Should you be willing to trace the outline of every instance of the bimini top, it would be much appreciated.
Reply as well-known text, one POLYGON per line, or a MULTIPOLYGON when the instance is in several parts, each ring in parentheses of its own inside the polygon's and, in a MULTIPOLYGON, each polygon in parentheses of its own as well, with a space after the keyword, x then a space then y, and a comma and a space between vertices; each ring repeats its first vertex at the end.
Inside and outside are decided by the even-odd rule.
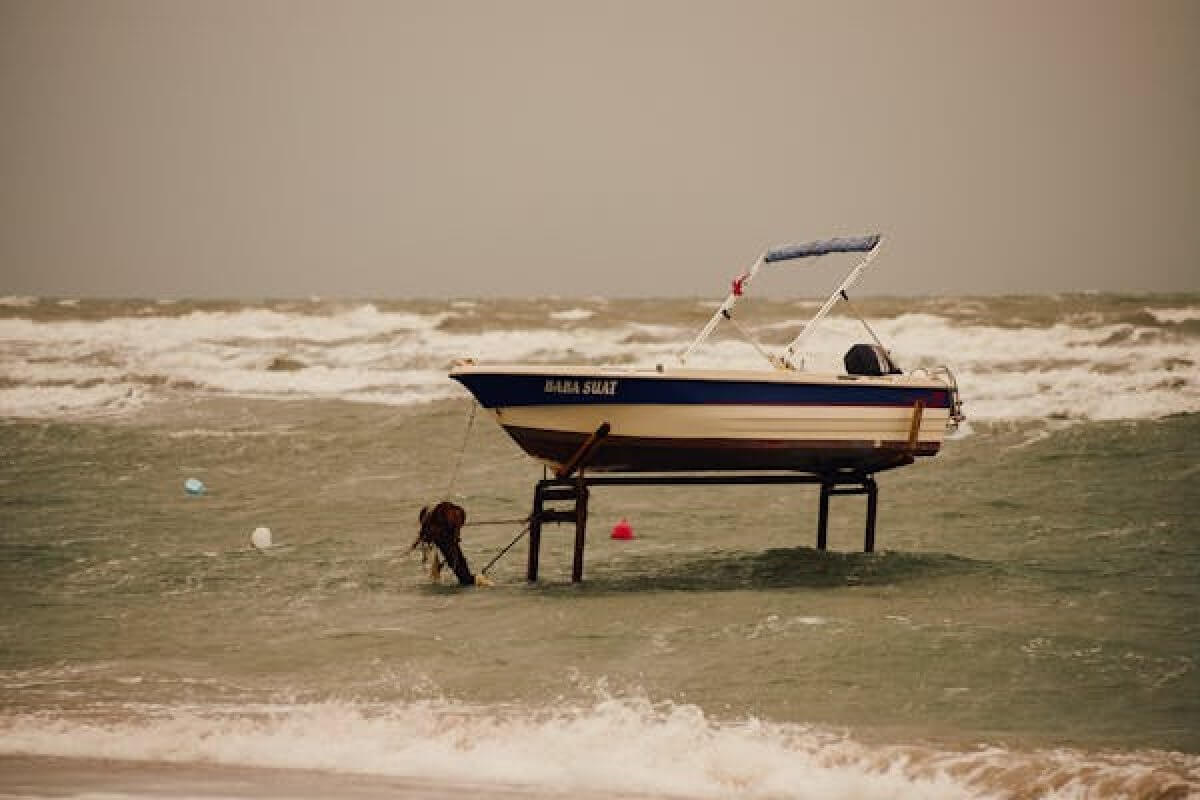
POLYGON ((768 263, 798 258, 818 256, 834 253, 853 252, 868 252, 874 249, 879 242, 881 237, 878 233, 864 236, 834 238, 793 245, 782 246, 770 249, 763 257, 763 261, 768 263))
POLYGON ((794 357, 799 346, 839 298, 849 300, 845 293, 858 279, 877 254, 881 238, 880 233, 860 236, 832 238, 770 248, 761 254, 750 269, 733 279, 732 290, 697 337, 679 357, 681 365, 686 363, 691 354, 711 333, 720 321, 727 320, 737 328, 775 369, 795 370, 794 357), (817 257, 836 253, 861 253, 865 254, 812 319, 801 329, 800 333, 779 356, 767 353, 757 341, 733 319, 733 308, 755 277, 762 266, 768 263, 811 257, 817 257))

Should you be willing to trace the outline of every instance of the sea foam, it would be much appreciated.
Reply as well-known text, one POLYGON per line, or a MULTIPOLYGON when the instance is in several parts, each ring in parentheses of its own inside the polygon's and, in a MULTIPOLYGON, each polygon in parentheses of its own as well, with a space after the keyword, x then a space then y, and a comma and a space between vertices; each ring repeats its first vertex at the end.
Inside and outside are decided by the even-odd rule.
MULTIPOLYGON (((454 302, 435 310, 381 310, 372 304, 292 309, 247 306, 236 310, 145 310, 133 315, 62 319, 0 318, 0 416, 50 417, 133 412, 166 391, 246 396, 333 398, 398 406, 466 395, 445 373, 455 358, 470 357, 482 363, 528 362, 606 364, 647 367, 674 364, 696 330, 671 320, 694 306, 694 301, 675 301, 659 319, 633 321, 600 313, 605 305, 577 306, 536 316, 509 313, 498 301, 454 302)), ((1200 411, 1200 374, 1193 326, 1200 309, 1181 307, 1142 312, 1130 323, 1104 323, 1078 317, 1049 326, 965 323, 928 310, 869 321, 906 371, 946 364, 956 372, 970 419, 1134 419, 1200 411)), ((801 347, 804 369, 840 373, 847 344, 865 338, 859 321, 845 317, 828 318, 801 347)), ((717 336, 694 353, 689 366, 755 369, 768 366, 745 340, 717 336)), ((803 326, 804 318, 771 321, 753 330, 771 349, 778 350, 803 326)))
POLYGON ((391 705, 338 702, 209 708, 194 706, 142 708, 134 719, 68 718, 45 714, 0 717, 0 753, 309 769, 426 779, 524 785, 552 791, 589 791, 697 798, 897 798, 1157 796, 1181 796, 1200 789, 1200 758, 1152 751, 1105 755, 1069 750, 1018 752, 992 747, 948 751, 927 746, 868 746, 843 733, 800 725, 771 723, 752 718, 722 722, 708 717, 698 707, 632 698, 602 698, 589 707, 540 711, 472 706, 439 699, 391 705))

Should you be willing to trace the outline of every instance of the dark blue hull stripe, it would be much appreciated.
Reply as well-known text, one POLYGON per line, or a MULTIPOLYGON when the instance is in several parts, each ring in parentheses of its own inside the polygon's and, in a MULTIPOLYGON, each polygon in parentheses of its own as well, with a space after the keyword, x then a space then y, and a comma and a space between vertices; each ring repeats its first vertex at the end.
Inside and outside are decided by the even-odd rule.
POLYGON ((584 375, 518 375, 499 373, 471 373, 451 376, 465 386, 485 408, 527 406, 597 404, 675 405, 870 406, 910 407, 921 400, 927 408, 949 408, 949 392, 945 389, 904 386, 861 385, 851 381, 835 384, 788 383, 784 382, 657 378, 630 376, 606 378, 584 375))

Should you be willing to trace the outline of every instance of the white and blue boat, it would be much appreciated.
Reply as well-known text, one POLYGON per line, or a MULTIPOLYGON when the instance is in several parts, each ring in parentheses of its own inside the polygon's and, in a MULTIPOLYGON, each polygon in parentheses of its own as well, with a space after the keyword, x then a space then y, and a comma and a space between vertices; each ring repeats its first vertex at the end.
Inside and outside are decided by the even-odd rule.
POLYGON ((796 356, 808 335, 840 299, 849 303, 847 292, 878 253, 879 235, 822 240, 765 251, 750 269, 734 280, 732 290, 708 323, 674 365, 646 369, 582 365, 481 365, 468 360, 456 363, 449 376, 463 384, 526 453, 556 468, 567 462, 602 424, 607 423, 609 433, 589 457, 588 469, 614 471, 788 470, 824 475, 848 472, 867 475, 937 454, 947 433, 963 419, 957 385, 948 368, 903 373, 866 323, 874 343, 853 345, 845 355, 845 374, 815 374, 796 368, 796 356), (834 253, 862 253, 861 260, 789 345, 778 355, 769 354, 732 316, 736 303, 764 265, 834 253), (732 323, 768 361, 767 369, 726 370, 688 367, 687 359, 723 320, 732 323))

